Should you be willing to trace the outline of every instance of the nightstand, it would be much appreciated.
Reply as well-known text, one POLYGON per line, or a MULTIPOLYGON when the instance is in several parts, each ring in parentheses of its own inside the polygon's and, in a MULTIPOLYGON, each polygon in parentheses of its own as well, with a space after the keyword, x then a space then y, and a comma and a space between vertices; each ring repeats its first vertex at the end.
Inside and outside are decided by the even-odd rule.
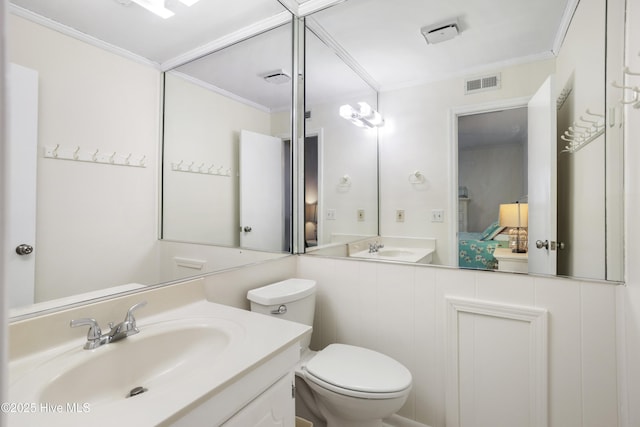
POLYGON ((528 253, 513 253, 510 248, 497 248, 494 252, 493 256, 495 257, 498 262, 498 271, 514 272, 521 273, 528 273, 528 253))

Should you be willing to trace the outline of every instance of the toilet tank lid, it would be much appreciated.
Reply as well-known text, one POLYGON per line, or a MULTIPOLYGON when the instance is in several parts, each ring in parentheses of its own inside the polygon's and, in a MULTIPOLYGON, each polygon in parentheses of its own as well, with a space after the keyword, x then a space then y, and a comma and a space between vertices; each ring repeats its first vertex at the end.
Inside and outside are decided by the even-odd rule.
POLYGON ((316 282, 313 280, 306 279, 292 278, 259 288, 251 290, 247 293, 247 298, 252 302, 263 305, 271 305, 289 303, 307 297, 315 292, 316 282))

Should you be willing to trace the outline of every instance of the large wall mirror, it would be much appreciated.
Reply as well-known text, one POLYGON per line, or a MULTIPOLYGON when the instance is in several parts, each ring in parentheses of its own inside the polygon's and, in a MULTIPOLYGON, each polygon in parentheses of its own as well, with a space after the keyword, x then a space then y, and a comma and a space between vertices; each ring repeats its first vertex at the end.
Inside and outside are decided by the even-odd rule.
MULTIPOLYGON (((213 2, 200 1, 196 7, 176 6, 175 31, 166 31, 142 9, 113 2, 95 3, 96 13, 78 14, 75 6, 37 0, 13 0, 8 19, 8 60, 37 74, 37 160, 31 176, 37 175, 36 260, 29 279, 14 279, 18 289, 29 289, 35 303, 87 294, 133 289, 288 254, 296 231, 303 235, 304 252, 344 256, 390 238, 387 246, 428 247, 430 253, 419 261, 452 267, 460 265, 460 232, 484 234, 498 220, 501 204, 528 204, 528 259, 535 253, 554 255, 555 267, 548 274, 619 281, 623 279, 622 153, 619 114, 615 114, 619 93, 610 91, 605 82, 621 78, 613 72, 621 50, 619 12, 604 0, 511 2, 508 7, 464 9, 464 5, 433 4, 418 0, 350 0, 336 3, 306 17, 304 66, 306 182, 300 220, 289 217, 291 152, 292 44, 291 14, 276 0, 240 2, 223 15, 213 2), (555 109, 555 161, 532 167, 530 123, 509 118, 507 129, 490 124, 489 114, 525 108, 551 75, 549 94, 555 109), (531 174, 555 171, 556 213, 537 207, 531 184, 544 181, 531 174), (340 114, 341 107, 359 108, 361 102, 383 114, 385 127, 369 129, 356 126, 340 114), (243 191, 244 171, 253 172, 273 186, 265 200, 252 190, 243 191), (513 179, 510 170, 517 172, 520 187, 508 191, 476 187, 491 171, 500 183, 513 179), (555 233, 534 234, 532 222, 537 212, 555 220, 555 233), (432 31, 449 40, 428 44, 422 32, 432 31), (262 238, 263 221, 275 221, 272 236, 262 238), (199 59, 188 63, 181 54, 199 47, 199 59), (265 153, 243 148, 245 143, 274 148, 265 153), (108 31, 103 22, 123 22, 118 31, 108 31), (589 140, 580 150, 567 150, 568 144, 589 140), (498 162, 470 170, 481 158, 498 162), (243 217, 243 208, 248 206, 254 217, 243 217), (466 231, 460 225, 466 211, 466 231)), ((10 161, 19 176, 28 169, 10 161)))
MULTIPOLYGON (((362 257, 362 249, 377 241, 410 252, 415 245, 434 248, 430 255, 418 261, 438 265, 487 270, 500 270, 616 281, 623 281, 622 141, 613 103, 607 103, 609 81, 618 77, 622 21, 607 23, 607 16, 622 16, 603 0, 531 3, 517 2, 489 14, 456 6, 435 7, 411 0, 396 2, 350 0, 312 15, 309 20, 332 37, 338 53, 347 54, 379 87, 378 106, 386 125, 379 129, 380 230, 374 240, 364 238, 365 245, 320 248, 308 253, 362 257), (522 211, 517 223, 510 222, 506 213, 501 217, 501 204, 505 212, 514 207, 522 211), (520 239, 526 242, 518 253, 511 252, 520 239), (445 39, 426 42, 428 36, 445 39)), ((383 260, 401 260, 381 253, 371 257, 383 260)), ((354 156, 352 164, 360 164, 359 156, 354 156)))
POLYGON ((289 23, 232 45, 176 68, 165 74, 162 223, 162 239, 277 252, 290 252, 291 233, 291 161, 292 27, 289 23))
POLYGON ((376 90, 351 68, 348 57, 340 55, 329 34, 325 33, 312 19, 308 19, 305 31, 305 162, 305 206, 304 237, 306 250, 311 253, 315 248, 340 248, 346 243, 378 234, 378 150, 377 129, 359 126, 341 116, 341 108, 359 108, 363 103, 373 109, 378 109, 376 90))
MULTIPOLYGON (((282 204, 268 216, 264 202, 252 196, 245 203, 257 203, 258 220, 277 215, 281 230, 267 248, 241 239, 240 224, 260 229, 258 222, 241 223, 239 210, 244 200, 240 195, 240 135, 243 130, 250 137, 276 136, 280 143, 290 135, 290 84, 275 76, 275 83, 268 83, 262 74, 275 71, 291 74, 291 14, 276 0, 258 0, 241 3, 221 13, 215 3, 203 1, 191 8, 173 4, 177 16, 165 22, 140 7, 112 2, 86 4, 12 0, 7 28, 12 98, 30 100, 26 124, 19 125, 34 144, 29 164, 13 159, 7 162, 15 177, 30 177, 12 182, 18 186, 11 194, 33 197, 32 213, 12 205, 18 220, 31 219, 29 240, 18 235, 15 244, 30 243, 34 249, 30 256, 15 255, 10 264, 17 274, 9 277, 11 315, 15 318, 58 307, 206 273, 284 256, 289 252, 287 177, 282 171, 272 180, 282 194, 282 204), (164 70, 172 63, 185 63, 184 52, 210 44, 218 46, 212 54, 166 74, 166 154, 161 152, 164 70), (167 181, 168 197, 161 199, 160 185, 163 174, 167 181), (163 201, 167 209, 163 224, 159 224, 159 207, 163 201), (105 27, 103 22, 120 22, 116 32, 105 27), (160 225, 165 225, 166 240, 158 240, 160 225), (234 84, 229 81, 230 72, 242 77, 234 84), (26 81, 26 87, 15 87, 17 81, 26 81), (222 51, 232 40, 238 43, 222 51), (220 20, 212 26, 211 15, 220 20)), ((286 166, 288 149, 280 146, 271 158, 286 166)))

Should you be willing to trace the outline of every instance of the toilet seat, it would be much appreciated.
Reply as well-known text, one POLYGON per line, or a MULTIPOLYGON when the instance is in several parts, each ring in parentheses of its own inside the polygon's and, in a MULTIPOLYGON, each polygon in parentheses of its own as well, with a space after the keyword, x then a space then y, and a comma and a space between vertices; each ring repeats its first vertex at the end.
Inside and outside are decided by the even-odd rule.
POLYGON ((353 397, 369 399, 390 399, 404 395, 411 386, 412 378, 410 373, 402 364, 383 354, 364 348, 341 344, 331 344, 310 359, 304 369, 304 377, 319 386, 339 394, 353 397))

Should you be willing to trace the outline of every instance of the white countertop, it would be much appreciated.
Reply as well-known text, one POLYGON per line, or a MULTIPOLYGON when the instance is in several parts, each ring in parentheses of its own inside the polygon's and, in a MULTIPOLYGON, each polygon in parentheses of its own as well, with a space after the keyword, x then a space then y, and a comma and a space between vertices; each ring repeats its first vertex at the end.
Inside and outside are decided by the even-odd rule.
MULTIPOLYGON (((165 423, 170 419, 178 419, 187 410, 193 408, 194 404, 220 394, 220 399, 227 399, 222 406, 230 408, 243 402, 233 402, 233 396, 223 395, 224 390, 242 378, 283 353, 283 349, 296 345, 301 337, 312 330, 307 326, 202 300, 138 320, 139 333, 117 343, 108 344, 94 350, 82 350, 85 338, 12 360, 9 365, 9 387, 8 400, 18 413, 8 413, 9 426, 75 426, 157 425, 165 423), (146 327, 151 328, 160 322, 171 321, 188 322, 184 319, 205 319, 215 319, 235 325, 235 337, 224 352, 217 354, 205 368, 191 371, 172 380, 170 387, 156 387, 143 394, 131 398, 87 405, 82 402, 68 402, 77 405, 76 412, 68 412, 69 408, 47 407, 48 402, 42 402, 39 395, 43 378, 33 378, 33 372, 41 372, 54 378, 57 373, 48 371, 47 363, 58 368, 60 359, 72 364, 75 360, 86 359, 103 350, 117 351, 117 346, 127 344, 126 340, 143 339, 146 327)), ((211 414, 211 426, 223 422, 229 414, 211 414)), ((95 366, 96 370, 117 370, 119 366, 95 366)), ((298 353, 288 352, 298 357, 298 353)), ((285 362, 295 364, 295 360, 285 362)))

